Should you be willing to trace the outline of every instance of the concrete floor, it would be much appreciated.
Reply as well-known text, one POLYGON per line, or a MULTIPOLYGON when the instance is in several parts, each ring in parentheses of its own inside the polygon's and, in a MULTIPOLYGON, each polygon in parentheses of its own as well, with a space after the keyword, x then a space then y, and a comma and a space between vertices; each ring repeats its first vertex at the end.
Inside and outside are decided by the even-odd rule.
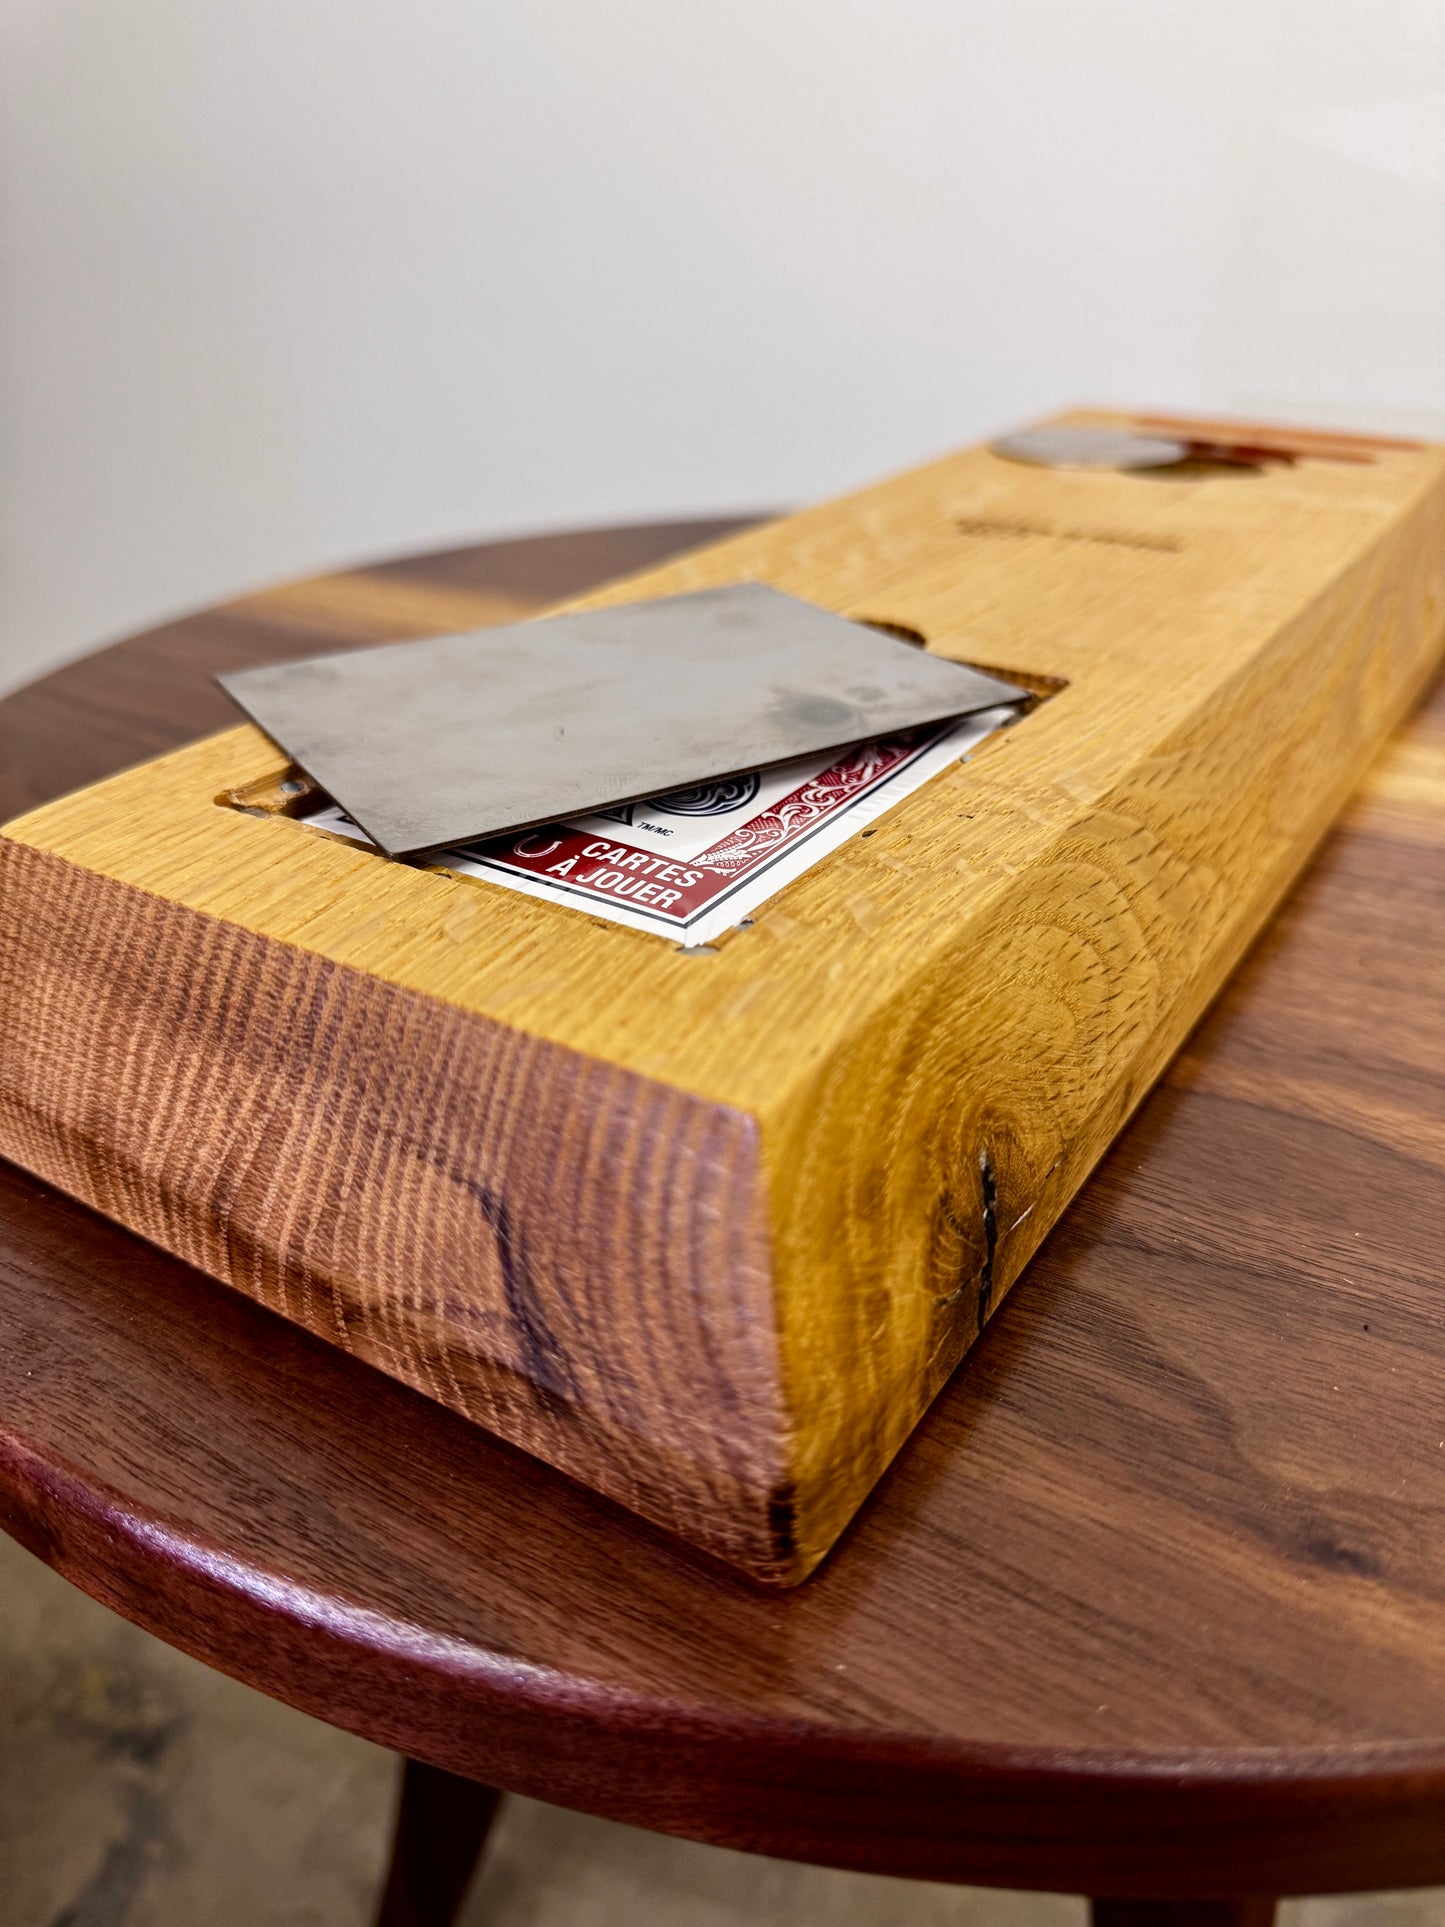
MULTIPOLYGON (((0 1927, 366 1927, 378 1885, 398 1770, 395 1757, 266 1699, 179 1655, 106 1612, 0 1536, 0 1927)), ((1085 1927, 1085 1906, 1075 1898, 980 1892, 834 1873, 673 1841, 515 1798, 508 1802, 464 1914, 463 1927, 797 1927, 1085 1927)), ((1282 1927, 1445 1927, 1445 1892, 1290 1903, 1282 1912, 1282 1927)))

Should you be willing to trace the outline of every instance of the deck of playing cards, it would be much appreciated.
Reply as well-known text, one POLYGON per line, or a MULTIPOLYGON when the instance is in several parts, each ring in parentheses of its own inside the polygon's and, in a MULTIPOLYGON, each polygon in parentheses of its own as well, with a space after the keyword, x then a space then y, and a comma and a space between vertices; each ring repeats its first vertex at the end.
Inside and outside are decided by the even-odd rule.
MULTIPOLYGON (((567 904, 608 920, 672 938, 686 946, 703 944, 740 922, 788 883, 919 786, 1022 712, 1016 702, 981 711, 958 724, 936 724, 878 739, 839 753, 825 752, 761 770, 700 783, 653 798, 437 853, 426 860, 434 867, 485 879, 528 895, 567 904)), ((301 819, 310 827, 361 842, 369 840, 339 806, 324 800, 301 819)))

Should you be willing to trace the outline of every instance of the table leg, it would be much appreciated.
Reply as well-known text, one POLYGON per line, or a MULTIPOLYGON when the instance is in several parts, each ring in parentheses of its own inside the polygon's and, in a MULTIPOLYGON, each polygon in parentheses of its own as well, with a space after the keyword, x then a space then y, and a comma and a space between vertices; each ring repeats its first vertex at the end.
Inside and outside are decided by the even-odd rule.
POLYGON ((374 1927, 452 1927, 483 1848, 501 1797, 499 1790, 461 1778, 443 1770, 409 1759, 405 1761, 390 1864, 374 1927))
POLYGON ((1248 1897, 1234 1900, 1164 1900, 1095 1898, 1091 1903, 1092 1927, 1273 1927, 1277 1903, 1272 1897, 1248 1897))

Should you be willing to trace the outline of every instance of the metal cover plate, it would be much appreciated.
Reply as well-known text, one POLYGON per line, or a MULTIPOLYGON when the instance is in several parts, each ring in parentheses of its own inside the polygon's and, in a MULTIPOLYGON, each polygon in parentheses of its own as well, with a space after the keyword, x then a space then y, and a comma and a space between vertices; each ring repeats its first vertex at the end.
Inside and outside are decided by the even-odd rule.
POLYGON ((217 679, 253 720, 391 856, 434 850, 650 796, 1019 699, 1016 687, 755 582, 695 593, 231 673, 217 679))

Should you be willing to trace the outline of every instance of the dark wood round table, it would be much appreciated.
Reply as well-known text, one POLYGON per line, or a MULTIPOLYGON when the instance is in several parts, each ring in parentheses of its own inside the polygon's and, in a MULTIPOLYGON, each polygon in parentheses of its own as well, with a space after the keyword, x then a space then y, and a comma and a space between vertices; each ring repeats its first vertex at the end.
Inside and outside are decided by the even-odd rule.
MULTIPOLYGON (((793 1594, 765 1592, 8 1166, 0 1166, 0 1523, 88 1593, 168 1642, 273 1695, 413 1759, 386 1919, 443 1921, 482 1833, 491 1796, 449 1775, 702 1840, 844 1867, 962 1882, 1092 1893, 1106 1922, 1267 1920, 1270 1895, 1445 1882, 1445 997, 1445 701, 1413 721, 1218 1004, 1080 1196, 821 1572, 793 1594)), ((253 662, 505 618, 723 531, 689 524, 504 543, 385 565, 252 597, 99 652, 0 703, 0 817, 235 719, 212 674, 253 662)))

